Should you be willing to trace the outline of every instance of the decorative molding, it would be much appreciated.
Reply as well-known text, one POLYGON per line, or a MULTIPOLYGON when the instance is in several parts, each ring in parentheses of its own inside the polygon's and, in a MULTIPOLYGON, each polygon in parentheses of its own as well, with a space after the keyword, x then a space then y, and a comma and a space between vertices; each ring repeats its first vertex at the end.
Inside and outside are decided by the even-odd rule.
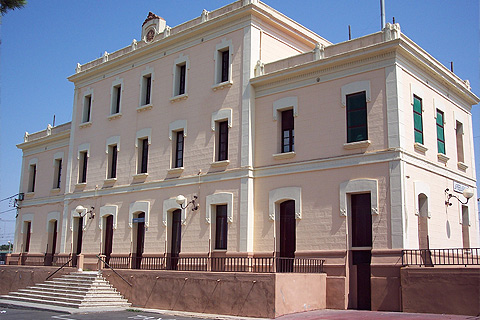
POLYGON ((173 103, 183 100, 187 100, 188 98, 188 94, 186 93, 183 94, 174 96, 169 99, 171 103, 173 103))
POLYGON ((346 107, 346 96, 355 93, 361 92, 365 92, 366 94, 366 102, 371 102, 371 88, 370 81, 368 80, 364 80, 362 81, 358 81, 352 82, 342 86, 341 89, 341 102, 343 107, 346 107))
POLYGON ((212 112, 211 123, 211 127, 212 131, 216 131, 216 127, 215 122, 223 120, 227 120, 228 122, 228 127, 232 129, 232 121, 233 115, 232 117, 233 110, 230 108, 225 108, 212 112))
POLYGON ((139 113, 147 110, 151 110, 153 107, 153 105, 151 104, 145 104, 147 105, 143 105, 136 108, 136 111, 139 113))
POLYGON ((187 137, 187 120, 175 120, 169 124, 169 140, 173 141, 173 132, 183 131, 184 138, 185 137, 187 137))
POLYGON ((296 96, 289 96, 291 97, 287 97, 279 99, 273 102, 273 121, 277 121, 278 114, 281 110, 282 111, 290 109, 293 109, 293 116, 296 117, 298 116, 298 97, 296 96))
MULTIPOLYGON (((70 229, 73 233, 73 226, 74 218, 80 218, 80 214, 76 212, 76 211, 74 208, 72 211, 71 209, 70 220, 70 229)), ((87 220, 89 220, 85 217, 84 217, 82 225, 82 230, 85 231, 87 227, 87 220)), ((85 210, 86 212, 86 209, 85 210)), ((83 212, 82 213, 83 215, 83 212)))
POLYGON ((462 171, 466 171, 468 168, 468 167, 465 163, 461 162, 457 162, 457 168, 462 171))
POLYGON ((272 155, 275 160, 281 160, 294 158, 296 155, 297 154, 293 151, 291 152, 280 153, 274 154, 272 155))
POLYGON ((425 154, 428 149, 427 147, 422 144, 421 144, 417 142, 415 142, 414 145, 414 149, 419 152, 423 154, 425 154))
POLYGON ((347 143, 344 143, 343 146, 344 149, 349 150, 356 149, 367 148, 370 146, 371 142, 371 140, 365 140, 361 141, 347 143))
POLYGON ((375 179, 357 179, 343 182, 340 185, 340 216, 347 216, 347 195, 349 194, 363 192, 370 192, 371 198, 371 215, 379 215, 378 206, 378 181, 375 179))
POLYGON ((171 168, 167 170, 167 173, 171 175, 177 174, 181 174, 184 170, 184 167, 179 167, 177 168, 171 168))
POLYGON ((138 143, 139 139, 142 139, 147 138, 148 140, 148 144, 151 145, 151 133, 152 129, 150 128, 146 128, 139 130, 136 132, 135 147, 139 148, 138 147, 138 143))
POLYGON ((226 88, 230 88, 233 84, 234 83, 230 80, 228 81, 227 81, 216 84, 213 85, 212 88, 213 91, 222 90, 226 88))
POLYGON ((427 198, 427 217, 431 219, 431 214, 430 207, 428 203, 428 202, 430 198, 430 188, 428 184, 422 181, 415 181, 414 184, 415 200, 414 198, 415 208, 415 215, 420 216, 420 213, 418 199, 419 195, 424 194, 427 198))
POLYGON ((120 136, 114 136, 107 138, 106 142, 106 146, 105 153, 108 154, 109 150, 109 146, 115 145, 117 146, 117 150, 119 153, 120 149, 120 136))
MULTIPOLYGON (((176 198, 170 198, 163 201, 162 222, 165 228, 166 226, 167 228, 167 219, 168 213, 170 213, 176 210, 181 210, 181 217, 182 225, 186 225, 186 209, 181 209, 179 205, 176 201, 176 198)), ((187 201, 186 198, 183 204, 185 206, 187 205, 187 201)))
POLYGON ((450 158, 446 156, 447 155, 441 153, 437 153, 437 157, 438 161, 442 162, 442 163, 446 164, 450 158))
POLYGON ((210 163, 210 166, 215 168, 218 167, 226 167, 230 164, 230 160, 224 160, 222 161, 217 161, 210 163))
MULTIPOLYGON (((107 216, 112 215, 113 217, 113 230, 117 229, 118 211, 118 206, 116 205, 107 205, 100 207, 100 211, 98 221, 99 219, 99 229, 103 229, 103 218, 107 216)), ((85 222, 88 219, 84 219, 84 224, 85 222)))
POLYGON ((134 227, 133 226, 133 215, 138 212, 144 212, 145 214, 145 227, 149 227, 150 202, 148 201, 136 201, 132 203, 131 203, 129 207, 129 215, 128 219, 129 219, 128 223, 130 228, 134 227))
POLYGON ((92 122, 90 121, 82 123, 79 124, 79 128, 83 129, 84 128, 90 127, 92 126, 92 122))
POLYGON ((50 212, 47 214, 46 225, 46 233, 51 232, 54 230, 50 230, 50 223, 52 220, 56 220, 57 222, 57 230, 55 231, 59 232, 60 230, 60 212, 50 212))
POLYGON ((206 223, 210 224, 212 215, 212 206, 217 205, 222 205, 227 204, 227 222, 232 224, 233 220, 233 193, 223 192, 212 194, 206 196, 206 223))
POLYGON ((289 200, 295 200, 295 219, 302 219, 302 206, 301 187, 282 187, 284 188, 279 188, 269 191, 269 219, 272 221, 276 220, 276 214, 278 210, 278 205, 282 202, 289 200))

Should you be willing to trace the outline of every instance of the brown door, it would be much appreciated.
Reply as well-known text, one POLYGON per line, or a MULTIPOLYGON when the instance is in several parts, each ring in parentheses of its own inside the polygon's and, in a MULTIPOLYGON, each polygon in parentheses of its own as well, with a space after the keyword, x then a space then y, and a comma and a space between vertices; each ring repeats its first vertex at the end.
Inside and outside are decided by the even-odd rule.
POLYGON ((179 254, 181 250, 181 210, 177 208, 172 214, 172 225, 171 248, 170 270, 178 270, 178 264, 179 254))
POLYGON ((31 223, 32 222, 28 221, 26 227, 26 234, 25 241, 24 252, 29 252, 29 248, 31 235, 31 223))
POLYGON ((280 272, 293 272, 293 264, 295 255, 296 245, 295 210, 295 200, 288 200, 280 204, 280 257, 277 261, 277 270, 280 272))
MULTIPOLYGON (((366 194, 352 194, 351 197, 352 219, 352 248, 359 247, 372 247, 372 227, 371 204, 371 198, 370 193, 366 194)), ((352 252, 353 265, 356 265, 356 272, 355 279, 351 279, 351 281, 356 281, 357 287, 357 309, 364 310, 371 310, 371 284, 370 280, 371 276, 370 264, 371 260, 371 249, 366 249, 364 250, 356 250, 352 252)))
POLYGON ((113 215, 110 215, 106 217, 105 230, 105 243, 104 250, 105 260, 108 264, 109 262, 112 251, 113 237, 113 215))
POLYGON ((77 266, 77 256, 81 253, 83 236, 83 217, 78 217, 80 218, 76 219, 78 224, 77 227, 77 235, 76 248, 74 252, 73 259, 73 266, 77 266))
POLYGON ((136 246, 135 263, 134 267, 137 269, 140 269, 144 248, 145 223, 145 213, 141 212, 138 216, 137 225, 137 235, 136 246))
POLYGON ((53 232, 52 243, 51 252, 52 256, 54 255, 56 251, 57 233, 57 220, 55 220, 55 222, 53 224, 53 232))

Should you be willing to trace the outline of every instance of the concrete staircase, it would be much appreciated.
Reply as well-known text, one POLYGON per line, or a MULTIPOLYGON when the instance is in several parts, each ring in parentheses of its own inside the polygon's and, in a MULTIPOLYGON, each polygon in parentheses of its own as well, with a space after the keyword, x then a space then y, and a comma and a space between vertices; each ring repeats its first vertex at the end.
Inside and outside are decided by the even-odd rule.
POLYGON ((98 271, 87 272, 77 272, 65 275, 59 278, 52 279, 28 288, 0 296, 0 304, 7 305, 11 305, 34 308, 69 312, 102 311, 124 310, 132 305, 118 292, 109 283, 98 271))

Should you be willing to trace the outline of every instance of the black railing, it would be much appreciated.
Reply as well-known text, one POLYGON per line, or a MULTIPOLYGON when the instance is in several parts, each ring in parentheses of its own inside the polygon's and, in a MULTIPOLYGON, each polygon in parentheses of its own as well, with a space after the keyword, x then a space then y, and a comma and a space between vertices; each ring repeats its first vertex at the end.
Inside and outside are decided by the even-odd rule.
POLYGON ((70 264, 73 258, 70 258, 70 259, 63 263, 56 271, 49 275, 46 279, 47 280, 53 276, 55 274, 66 266, 68 266, 69 262, 70 264))
POLYGON ((108 262, 104 260, 98 255, 96 255, 96 258, 107 267, 109 268, 118 276, 131 287, 132 287, 132 284, 129 282, 116 271, 108 262))
POLYGON ((191 271, 235 272, 244 272, 267 273, 279 272, 284 273, 323 273, 324 260, 319 258, 285 258, 263 257, 170 257, 158 256, 156 257, 110 257, 109 263, 111 267, 118 269, 166 270, 191 271))
POLYGON ((446 265, 480 265, 480 248, 451 248, 447 249, 424 249, 402 250, 402 263, 404 266, 411 265, 425 266, 446 265))

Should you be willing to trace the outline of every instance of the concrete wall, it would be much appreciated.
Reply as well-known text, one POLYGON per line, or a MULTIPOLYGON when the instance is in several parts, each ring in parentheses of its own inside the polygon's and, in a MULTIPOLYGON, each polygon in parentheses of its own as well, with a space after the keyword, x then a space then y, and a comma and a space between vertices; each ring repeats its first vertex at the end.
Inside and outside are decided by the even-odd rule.
POLYGON ((444 267, 426 268, 408 267, 401 269, 402 303, 403 312, 417 312, 441 314, 459 314, 476 316, 480 314, 480 267, 444 267))
POLYGON ((168 310, 185 311, 243 316, 273 318, 284 314, 309 310, 322 309, 326 308, 326 274, 264 274, 242 273, 210 273, 171 271, 150 271, 118 270, 119 273, 133 285, 132 288, 110 270, 104 270, 104 275, 110 283, 114 286, 132 303, 133 307, 142 307, 168 310))
MULTIPOLYGON (((20 289, 26 288, 45 281, 47 277, 58 269, 58 267, 40 267, 18 266, 0 266, 0 295, 9 294, 7 293, 17 291, 20 289)), ((64 268, 55 274, 54 277, 60 277, 61 275, 76 271, 75 268, 64 268)))

